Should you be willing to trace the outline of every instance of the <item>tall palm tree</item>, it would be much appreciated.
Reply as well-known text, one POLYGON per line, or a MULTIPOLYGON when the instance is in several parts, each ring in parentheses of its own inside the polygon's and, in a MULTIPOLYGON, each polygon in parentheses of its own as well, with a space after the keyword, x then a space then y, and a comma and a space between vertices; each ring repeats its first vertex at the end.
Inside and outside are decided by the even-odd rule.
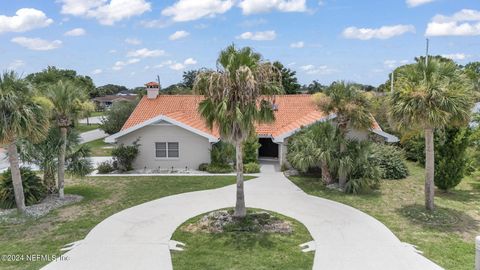
POLYGON ((266 122, 275 120, 272 105, 272 95, 282 93, 281 74, 271 63, 263 61, 261 55, 254 52, 249 46, 238 50, 233 44, 221 52, 217 61, 217 71, 202 71, 197 75, 194 86, 194 91, 199 94, 204 95, 205 99, 199 103, 198 110, 210 128, 216 127, 219 131, 221 139, 234 144, 236 151, 237 195, 234 216, 239 218, 246 217, 246 212, 243 185, 243 144, 254 129, 255 122, 266 122))
POLYGON ((420 129, 424 131, 425 139, 425 152, 426 156, 425 163, 425 205, 427 210, 434 210, 434 129, 468 121, 473 104, 471 82, 453 61, 443 61, 439 59, 433 58, 427 63, 420 58, 417 63, 405 66, 398 69, 395 85, 395 91, 390 97, 390 115, 401 129, 420 129))
POLYGON ((16 143, 18 139, 27 138, 33 141, 39 141, 47 134, 49 123, 48 110, 36 99, 32 90, 26 82, 20 78, 14 71, 9 72, 4 72, 0 77, 0 144, 8 145, 8 155, 12 176, 16 205, 19 212, 23 213, 25 210, 25 202, 16 143))
POLYGON ((336 166, 334 163, 336 153, 338 149, 338 145, 340 141, 338 136, 338 129, 330 123, 326 122, 324 123, 320 123, 310 127, 293 137, 289 144, 288 158, 294 167, 306 172, 309 168, 316 167, 320 167, 322 174, 322 181, 327 185, 332 183, 333 179, 331 173, 336 166))
MULTIPOLYGON (((318 93, 314 95, 314 101, 321 110, 328 114, 335 113, 336 115, 336 120, 340 135, 343 139, 343 141, 340 145, 340 154, 344 154, 346 151, 346 141, 349 128, 363 129, 367 129, 371 127, 373 123, 373 118, 370 113, 369 110, 370 105, 368 99, 364 93, 360 91, 356 85, 342 81, 334 82, 334 83, 326 89, 324 93, 318 93)), ((339 170, 339 184, 341 188, 345 187, 347 177, 346 170, 339 170)))
POLYGON ((76 86, 75 84, 69 81, 60 81, 46 87, 44 95, 49 99, 53 106, 53 112, 56 123, 60 130, 61 144, 59 148, 58 159, 58 165, 57 176, 59 196, 62 200, 64 197, 64 187, 65 165, 65 159, 67 143, 67 133, 69 128, 73 121, 77 120, 88 105, 87 95, 85 90, 76 86))

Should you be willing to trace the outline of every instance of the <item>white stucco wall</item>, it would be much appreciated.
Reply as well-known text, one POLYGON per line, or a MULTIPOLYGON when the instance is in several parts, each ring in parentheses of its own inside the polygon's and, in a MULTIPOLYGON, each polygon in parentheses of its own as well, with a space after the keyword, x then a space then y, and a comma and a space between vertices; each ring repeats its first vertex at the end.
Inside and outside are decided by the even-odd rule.
POLYGON ((174 125, 164 123, 160 125, 150 125, 128 134, 117 139, 117 144, 131 145, 137 138, 140 138, 139 143, 141 145, 139 149, 139 154, 134 163, 134 169, 143 169, 146 165, 147 169, 168 168, 182 168, 197 169, 201 163, 210 163, 210 153, 211 145, 207 138, 201 136, 189 131, 174 125), (155 142, 179 142, 179 158, 156 158, 155 153, 155 142))

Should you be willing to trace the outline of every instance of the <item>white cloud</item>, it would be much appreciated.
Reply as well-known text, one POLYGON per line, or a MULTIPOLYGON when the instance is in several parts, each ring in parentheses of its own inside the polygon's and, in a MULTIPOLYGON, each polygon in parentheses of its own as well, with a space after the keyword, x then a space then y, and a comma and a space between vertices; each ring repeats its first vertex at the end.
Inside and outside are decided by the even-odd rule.
POLYGON ((190 35, 190 33, 186 31, 182 30, 181 31, 177 31, 171 35, 169 36, 169 40, 176 40, 184 38, 190 35))
POLYGON ((112 54, 118 52, 116 51, 118 50, 113 49, 109 50, 109 54, 110 52, 112 54))
POLYGON ((112 25, 119 21, 135 16, 143 14, 143 13, 151 10, 151 4, 143 0, 110 0, 112 1, 104 0, 59 0, 62 4, 61 14, 64 14, 89 18, 94 18, 104 25, 112 25))
POLYGON ((433 17, 432 21, 428 23, 426 32, 426 36, 471 36, 480 35, 480 11, 468 9, 464 9, 456 13, 451 16, 437 15, 433 17))
POLYGON ((162 11, 162 15, 167 16, 173 17, 173 20, 177 22, 190 21, 199 19, 205 17, 213 17, 218 14, 222 14, 226 12, 231 9, 234 3, 234 0, 179 0, 173 5, 166 8, 162 11))
POLYGON ((181 63, 175 63, 171 65, 170 64, 170 68, 173 70, 181 70, 185 68, 185 65, 181 63))
POLYGON ((153 66, 153 68, 162 68, 166 66, 174 64, 173 63, 173 61, 169 60, 165 60, 167 61, 164 61, 157 65, 153 66))
POLYGON ((31 50, 36 50, 43 51, 56 49, 62 46, 62 41, 58 40, 49 41, 38 38, 16 37, 11 39, 12 42, 16 43, 21 46, 25 47, 31 50))
POLYGON ((393 69, 400 66, 407 64, 411 61, 408 60, 385 60, 384 63, 385 68, 389 69, 393 69))
POLYGON ((165 54, 165 51, 163 50, 150 50, 146 48, 144 48, 137 50, 128 52, 127 55, 127 57, 143 58, 152 57, 156 57, 161 56, 165 54))
POLYGON ((104 71, 101 69, 96 69, 91 72, 94 76, 95 75, 100 74, 104 71))
POLYGON ((193 65, 197 64, 197 61, 195 59, 191 58, 187 58, 184 62, 184 65, 193 65))
POLYGON ((143 42, 141 40, 134 38, 127 38, 126 40, 125 38, 125 43, 132 45, 139 45, 143 42))
POLYGON ((285 12, 303 12, 307 11, 306 0, 260 0, 262 1, 256 0, 242 0, 239 4, 239 6, 242 10, 243 14, 247 14, 246 15, 255 13, 268 12, 274 10, 285 12))
POLYGON ((132 58, 127 61, 119 61, 115 62, 114 66, 111 68, 114 70, 120 70, 124 68, 125 66, 133 64, 140 62, 140 59, 136 58, 132 58))
POLYGON ((303 41, 299 41, 297 42, 291 43, 290 46, 292 48, 303 48, 305 45, 303 41))
POLYGON ((0 34, 6 32, 23 32, 38 28, 46 27, 53 23, 53 20, 47 17, 44 12, 36 9, 30 8, 23 8, 18 10, 17 9, 15 16, 8 17, 4 15, 0 15, 0 34))
POLYGON ((144 20, 139 23, 144 27, 149 28, 164 28, 169 26, 170 24, 171 26, 171 22, 166 21, 162 20, 144 20))
POLYGON ((415 7, 429 3, 436 1, 434 0, 406 0, 406 3, 408 7, 415 7))
POLYGON ((307 65, 301 66, 300 65, 300 69, 303 70, 306 74, 311 75, 328 75, 337 72, 337 70, 329 67, 325 65, 319 66, 318 67, 314 65, 310 64, 307 65))
POLYGON ((455 53, 453 54, 443 54, 442 57, 448 58, 454 60, 464 60, 470 56, 463 53, 455 53))
POLYGON ((376 39, 388 39, 397 36, 402 35, 409 32, 415 33, 415 27, 412 25, 394 25, 392 26, 384 26, 375 29, 371 28, 364 28, 350 27, 346 28, 343 32, 343 37, 350 39, 354 39, 367 40, 375 38, 376 39))
POLYGON ((16 70, 20 68, 21 67, 25 66, 25 62, 22 60, 15 60, 9 64, 8 69, 12 70, 16 70))
POLYGON ((69 31, 68 31, 63 35, 68 36, 81 36, 86 34, 86 31, 82 28, 77 28, 73 29, 69 31))
POLYGON ((275 31, 269 30, 271 31, 255 32, 245 32, 238 36, 237 35, 237 39, 251 40, 260 41, 274 40, 276 38, 276 34, 275 31))

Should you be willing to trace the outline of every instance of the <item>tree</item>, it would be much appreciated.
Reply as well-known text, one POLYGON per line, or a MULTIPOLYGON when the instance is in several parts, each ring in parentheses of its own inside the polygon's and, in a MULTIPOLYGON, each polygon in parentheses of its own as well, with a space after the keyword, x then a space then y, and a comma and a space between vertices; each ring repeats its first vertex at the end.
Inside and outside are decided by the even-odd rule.
POLYGON ((29 74, 25 79, 37 87, 42 89, 56 83, 60 81, 69 81, 82 88, 88 93, 92 98, 97 96, 96 92, 96 88, 91 77, 87 76, 78 75, 75 70, 59 69, 54 66, 49 66, 40 72, 36 73, 29 74))
POLYGON ((289 143, 287 158, 293 167, 305 172, 311 168, 317 167, 321 169, 322 177, 322 181, 327 185, 333 182, 332 174, 331 173, 333 168, 335 168, 334 162, 338 148, 339 141, 337 128, 328 122, 323 122, 310 127, 295 135, 289 143))
MULTIPOLYGON (((27 139, 21 140, 19 144, 21 152, 20 153, 20 159, 24 162, 32 163, 38 166, 43 173, 43 182, 49 193, 53 193, 57 191, 55 174, 57 173, 58 165, 58 155, 62 142, 60 130, 55 126, 50 128, 48 134, 44 140, 40 142, 34 143, 27 139)), ((89 173, 91 165, 89 160, 87 159, 90 155, 90 148, 85 144, 80 144, 80 134, 74 129, 69 129, 67 134, 66 157, 66 164, 68 164, 66 171, 74 175, 83 176, 89 173)))
POLYGON ((19 78, 17 74, 13 72, 4 72, 0 77, 0 112, 0 144, 4 144, 8 145, 8 155, 11 171, 16 205, 19 212, 23 213, 25 210, 25 201, 19 164, 17 148, 16 144, 19 139, 28 138, 33 141, 39 141, 45 136, 49 125, 48 110, 39 99, 35 98, 35 94, 25 81, 19 78))
POLYGON ((106 111, 105 115, 102 120, 100 127, 102 130, 109 134, 113 134, 119 132, 135 108, 136 106, 136 102, 124 101, 115 102, 110 109, 106 111))
POLYGON ((76 85, 70 81, 60 81, 47 87, 44 93, 45 97, 49 99, 53 106, 53 113, 56 123, 60 130, 61 143, 58 154, 58 178, 57 176, 59 196, 62 200, 64 197, 64 185, 65 165, 67 141, 67 134, 69 126, 76 120, 78 119, 85 110, 86 107, 89 107, 87 99, 87 94, 84 89, 76 85))
POLYGON ((237 195, 234 216, 241 219, 246 216, 244 193, 243 160, 243 143, 253 131, 255 122, 262 123, 274 120, 274 113, 272 107, 272 95, 282 93, 281 76, 280 72, 270 63, 263 61, 261 55, 255 52, 249 47, 238 49, 232 44, 221 52, 217 61, 217 71, 211 71, 205 70, 198 74, 195 82, 194 89, 198 94, 204 95, 205 99, 199 103, 198 111, 210 128, 217 127, 222 140, 233 143, 236 149, 237 195))
POLYGON ((119 85, 112 84, 108 84, 95 88, 94 90, 90 92, 90 96, 91 98, 101 96, 109 95, 113 95, 121 92, 128 91, 129 91, 127 87, 119 85))
POLYGON ((278 61, 277 61, 272 64, 279 70, 280 70, 282 78, 282 85, 286 94, 297 94, 301 87, 296 76, 296 72, 290 69, 285 67, 278 61))
POLYGON ((434 164, 434 129, 468 121, 472 104, 471 94, 472 86, 470 81, 454 62, 436 58, 432 58, 427 64, 424 58, 419 58, 415 64, 407 65, 398 69, 394 86, 395 91, 390 95, 390 115, 400 129, 420 129, 424 130, 425 144, 425 208, 430 211, 434 210, 434 177, 435 173, 434 164))
MULTIPOLYGON (((325 90, 325 93, 318 93, 314 95, 314 101, 319 108, 327 114, 335 113, 340 136, 344 140, 340 145, 340 155, 343 155, 346 151, 346 145, 347 133, 350 128, 363 129, 369 129, 373 124, 373 118, 369 112, 370 104, 365 94, 357 89, 355 85, 339 81, 340 82, 335 82, 325 90)), ((339 179, 339 183, 340 187, 344 188, 347 180, 347 170, 340 170, 339 179)))
POLYGON ((185 88, 192 89, 193 89, 194 84, 195 80, 196 77, 199 72, 199 70, 190 70, 188 71, 184 71, 183 74, 183 80, 182 84, 185 88))
POLYGON ((466 74, 472 81, 474 87, 474 91, 475 91, 477 95, 477 99, 478 99, 478 95, 480 95, 480 62, 472 62, 468 64, 464 67, 464 69, 466 74))

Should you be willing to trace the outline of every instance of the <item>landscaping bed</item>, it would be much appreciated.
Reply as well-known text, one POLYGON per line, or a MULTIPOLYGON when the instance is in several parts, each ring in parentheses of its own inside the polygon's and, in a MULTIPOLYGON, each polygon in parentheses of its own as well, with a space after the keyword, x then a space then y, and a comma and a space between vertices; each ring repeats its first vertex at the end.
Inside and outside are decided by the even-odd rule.
POLYGON ((187 221, 179 227, 173 235, 172 239, 186 244, 184 251, 172 251, 172 258, 173 265, 175 270, 216 269, 240 269, 244 270, 271 269, 312 269, 313 264, 314 252, 303 253, 299 245, 313 240, 305 227, 297 221, 279 214, 255 209, 247 209, 247 218, 239 220, 232 217, 233 209, 227 209, 200 215, 187 221))
POLYGON ((447 193, 437 190, 435 198, 437 209, 434 213, 425 212, 424 201, 424 169, 416 164, 409 162, 407 167, 412 175, 402 180, 382 180, 379 190, 357 195, 350 195, 334 190, 326 188, 318 177, 294 176, 289 177, 294 183, 306 192, 312 195, 340 202, 356 208, 374 217, 383 223, 399 237, 401 241, 418 246, 425 256, 446 269, 463 270, 469 270, 474 268, 475 253, 474 240, 479 231, 480 219, 480 173, 465 178, 459 186, 447 193))

